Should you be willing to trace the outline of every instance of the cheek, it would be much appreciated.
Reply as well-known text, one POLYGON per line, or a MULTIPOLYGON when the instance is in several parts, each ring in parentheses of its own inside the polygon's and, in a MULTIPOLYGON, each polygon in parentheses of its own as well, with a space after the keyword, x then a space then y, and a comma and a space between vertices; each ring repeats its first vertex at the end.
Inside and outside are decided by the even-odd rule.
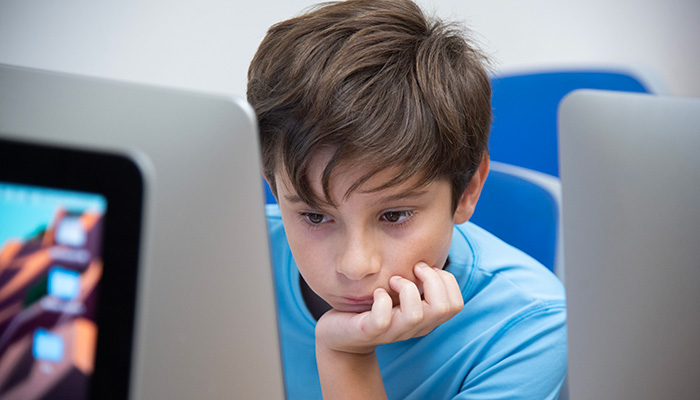
POLYGON ((293 229, 287 229, 287 237, 291 251, 300 273, 309 284, 313 287, 324 278, 324 271, 327 271, 331 261, 329 260, 330 250, 327 246, 327 241, 315 239, 306 234, 297 232, 293 229))
POLYGON ((287 236, 292 254, 300 270, 313 269, 313 267, 319 263, 318 256, 321 252, 315 248, 319 244, 312 241, 306 240, 303 236, 297 235, 292 231, 288 231, 287 236))
POLYGON ((414 266, 419 262, 424 262, 433 267, 442 267, 447 257, 450 248, 452 235, 452 225, 448 225, 432 226, 428 228, 417 231, 417 233, 406 238, 401 243, 397 243, 393 247, 391 256, 394 273, 398 273, 415 281, 412 271, 414 266))

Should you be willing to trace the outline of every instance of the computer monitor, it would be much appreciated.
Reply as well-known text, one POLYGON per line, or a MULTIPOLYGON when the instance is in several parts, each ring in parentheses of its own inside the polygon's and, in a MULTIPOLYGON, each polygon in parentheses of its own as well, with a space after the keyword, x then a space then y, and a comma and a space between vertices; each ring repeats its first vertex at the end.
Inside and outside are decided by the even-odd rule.
POLYGON ((696 99, 586 90, 575 92, 564 99, 559 111, 560 172, 562 188, 564 255, 568 309, 569 359, 569 391, 571 399, 697 399, 700 388, 700 209, 700 100, 696 99))
MULTIPOLYGON (((0 138, 32 145, 66 148, 89 153, 121 154, 136 160, 144 183, 143 217, 137 275, 132 348, 119 348, 131 357, 127 394, 133 399, 174 398, 218 399, 223 398, 283 398, 284 394, 275 305, 266 228, 255 119, 251 108, 240 99, 118 82, 0 65, 0 138)), ((117 177, 104 179, 118 187, 117 177)), ((109 297, 100 294, 100 302, 110 302, 109 297)), ((131 312, 117 307, 114 314, 131 312)), ((102 335, 98 326, 98 352, 102 335)))

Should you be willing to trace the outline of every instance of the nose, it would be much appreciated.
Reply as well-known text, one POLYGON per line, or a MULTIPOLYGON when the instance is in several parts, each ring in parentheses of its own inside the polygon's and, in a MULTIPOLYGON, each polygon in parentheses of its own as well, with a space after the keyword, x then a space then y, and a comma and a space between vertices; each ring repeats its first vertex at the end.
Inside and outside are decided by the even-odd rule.
POLYGON ((381 265, 381 260, 377 241, 369 235, 365 233, 354 233, 356 234, 347 235, 344 239, 343 249, 337 264, 337 272, 352 280, 360 280, 365 277, 379 272, 381 265))

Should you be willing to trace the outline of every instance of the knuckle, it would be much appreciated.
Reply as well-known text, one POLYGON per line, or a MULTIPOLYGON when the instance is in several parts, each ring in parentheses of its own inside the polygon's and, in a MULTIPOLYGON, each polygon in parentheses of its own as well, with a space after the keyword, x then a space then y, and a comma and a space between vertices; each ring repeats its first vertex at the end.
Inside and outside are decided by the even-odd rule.
POLYGON ((406 313, 405 318, 406 323, 412 326, 419 324, 423 319, 423 314, 422 310, 418 309, 419 310, 412 310, 406 313))
POLYGON ((390 318, 385 316, 386 317, 381 317, 376 320, 375 326, 376 330, 381 331, 385 331, 390 325, 391 320, 390 318))
POLYGON ((435 314, 439 315, 443 315, 448 314, 452 311, 449 303, 445 302, 440 302, 440 303, 433 305, 432 308, 433 309, 435 314))
POLYGON ((362 326, 362 330, 364 334, 376 336, 380 334, 387 330, 390 325, 391 321, 390 317, 383 315, 374 315, 362 326))

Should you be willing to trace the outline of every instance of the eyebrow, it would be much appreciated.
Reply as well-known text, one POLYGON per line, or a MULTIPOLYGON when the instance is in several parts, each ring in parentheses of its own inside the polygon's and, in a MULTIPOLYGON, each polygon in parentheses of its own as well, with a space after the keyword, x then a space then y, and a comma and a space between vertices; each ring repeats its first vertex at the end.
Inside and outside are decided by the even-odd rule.
MULTIPOLYGON (((380 198, 377 202, 380 203, 392 202, 402 200, 408 200, 417 198, 422 196, 428 193, 428 190, 421 190, 413 189, 394 194, 380 198)), ((293 204, 306 203, 299 195, 295 194, 288 194, 284 196, 287 201, 293 204)))
POLYGON ((293 203, 304 203, 304 202, 301 197, 295 194, 291 194, 289 195, 285 195, 284 197, 288 202, 293 203))
POLYGON ((412 189, 414 190, 409 190, 395 194, 380 198, 378 202, 382 203, 391 202, 402 200, 409 200, 417 198, 426 195, 428 192, 428 190, 424 190, 412 189))
MULTIPOLYGON (((285 200, 293 204, 301 204, 309 206, 313 206, 312 205, 306 202, 302 197, 297 194, 285 194, 284 196, 285 200)), ((326 206, 322 200, 320 205, 315 206, 313 207, 323 208, 326 206)))

